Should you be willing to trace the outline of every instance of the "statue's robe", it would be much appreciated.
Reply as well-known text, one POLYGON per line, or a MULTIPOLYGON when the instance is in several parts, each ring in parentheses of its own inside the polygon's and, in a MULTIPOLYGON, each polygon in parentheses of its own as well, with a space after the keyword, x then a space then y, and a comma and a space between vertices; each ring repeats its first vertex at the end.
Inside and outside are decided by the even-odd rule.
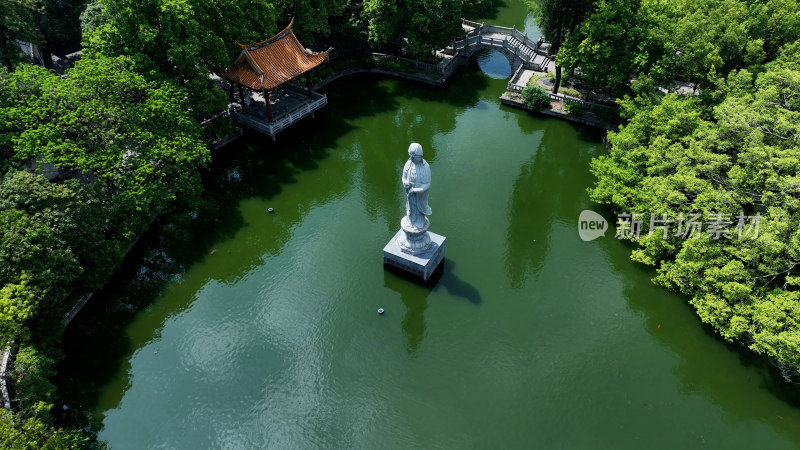
POLYGON ((423 228, 425 223, 425 216, 432 214, 431 208, 428 204, 428 192, 431 180, 431 172, 429 164, 423 159, 417 164, 410 158, 404 166, 402 178, 404 185, 407 183, 413 188, 422 188, 422 192, 409 192, 407 196, 407 215, 412 226, 416 228, 423 228))

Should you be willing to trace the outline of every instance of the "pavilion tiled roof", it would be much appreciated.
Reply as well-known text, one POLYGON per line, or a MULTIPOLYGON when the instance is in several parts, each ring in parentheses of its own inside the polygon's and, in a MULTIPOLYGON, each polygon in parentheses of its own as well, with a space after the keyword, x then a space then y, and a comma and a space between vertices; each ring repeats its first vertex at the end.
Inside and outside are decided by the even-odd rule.
POLYGON ((293 18, 286 28, 271 38, 251 45, 238 44, 243 50, 231 66, 226 69, 221 73, 221 77, 254 90, 264 89, 270 91, 301 76, 326 61, 328 52, 314 53, 307 50, 302 46, 292 31, 293 18))

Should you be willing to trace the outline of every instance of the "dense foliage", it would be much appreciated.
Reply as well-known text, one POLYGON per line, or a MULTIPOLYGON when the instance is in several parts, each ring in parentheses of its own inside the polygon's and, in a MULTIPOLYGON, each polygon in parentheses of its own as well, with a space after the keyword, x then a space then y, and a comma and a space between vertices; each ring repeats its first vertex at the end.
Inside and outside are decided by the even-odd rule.
POLYGON ((590 11, 567 36, 555 59, 577 80, 583 82, 587 90, 605 88, 619 96, 627 90, 631 79, 644 76, 651 78, 657 85, 674 92, 682 82, 697 88, 713 88, 720 76, 724 78, 731 71, 746 68, 757 71, 761 65, 774 59, 784 45, 797 41, 800 37, 800 14, 797 0, 685 0, 665 2, 658 0, 600 0, 590 7, 590 11))
POLYGON ((797 0, 688 0, 670 3, 653 0, 601 0, 591 14, 567 39, 557 57, 585 88, 627 94, 620 103, 629 122, 616 133, 609 133, 610 153, 593 160, 592 169, 599 179, 590 192, 595 201, 612 205, 617 214, 641 213, 642 230, 633 253, 632 259, 659 269, 655 282, 688 295, 701 318, 728 340, 740 342, 775 361, 788 379, 796 379, 800 367, 800 236, 800 109, 800 25, 797 0), (698 235, 686 234, 686 223, 693 216, 707 227, 698 235), (657 90, 676 91, 683 81, 690 89, 665 95, 657 90))
POLYGON ((133 61, 121 58, 89 58, 81 61, 63 78, 37 66, 19 66, 13 73, 0 73, 0 238, 0 343, 14 343, 17 350, 11 375, 15 409, 13 423, 7 414, 0 424, 0 442, 8 446, 27 436, 29 449, 52 444, 53 448, 82 448, 93 442, 81 432, 53 430, 49 413, 55 392, 49 381, 58 353, 55 344, 61 328, 61 318, 70 307, 67 294, 101 287, 131 241, 179 195, 192 196, 200 190, 197 170, 210 160, 198 126, 188 113, 182 89, 169 83, 150 81, 133 70, 133 61))

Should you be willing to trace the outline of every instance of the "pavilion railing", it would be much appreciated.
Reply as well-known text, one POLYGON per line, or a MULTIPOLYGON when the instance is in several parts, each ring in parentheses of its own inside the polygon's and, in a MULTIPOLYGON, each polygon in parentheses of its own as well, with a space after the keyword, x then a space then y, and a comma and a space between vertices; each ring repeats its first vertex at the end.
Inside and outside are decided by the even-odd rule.
POLYGON ((292 109, 281 118, 270 123, 266 118, 257 117, 250 114, 239 112, 234 112, 234 118, 240 123, 274 137, 279 132, 287 128, 293 124, 327 105, 327 96, 314 92, 312 100, 302 104, 292 109))

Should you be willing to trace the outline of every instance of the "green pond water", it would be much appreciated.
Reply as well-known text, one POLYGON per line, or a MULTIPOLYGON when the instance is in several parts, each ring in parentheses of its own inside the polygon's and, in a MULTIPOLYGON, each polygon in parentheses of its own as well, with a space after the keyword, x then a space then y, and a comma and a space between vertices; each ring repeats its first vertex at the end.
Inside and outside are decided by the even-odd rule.
POLYGON ((631 448, 794 448, 800 445, 800 411, 784 398, 769 369, 707 332, 683 297, 652 285, 653 272, 629 261, 630 247, 609 236, 584 243, 577 234, 577 215, 586 208, 612 215, 590 202, 585 189, 594 181, 587 167, 591 158, 605 152, 600 133, 501 106, 498 99, 507 82, 508 64, 499 54, 483 54, 476 67, 464 68, 441 88, 369 76, 348 76, 326 87, 330 106, 279 136, 276 144, 254 133, 215 154, 213 166, 203 177, 207 192, 201 205, 162 217, 129 256, 106 290, 100 292, 69 327, 64 340, 66 359, 59 369, 62 421, 92 427, 113 449, 196 448, 631 448), (447 254, 440 280, 428 288, 384 271, 381 252, 405 212, 399 174, 411 141, 421 142, 433 172, 431 231, 447 236, 447 254))

